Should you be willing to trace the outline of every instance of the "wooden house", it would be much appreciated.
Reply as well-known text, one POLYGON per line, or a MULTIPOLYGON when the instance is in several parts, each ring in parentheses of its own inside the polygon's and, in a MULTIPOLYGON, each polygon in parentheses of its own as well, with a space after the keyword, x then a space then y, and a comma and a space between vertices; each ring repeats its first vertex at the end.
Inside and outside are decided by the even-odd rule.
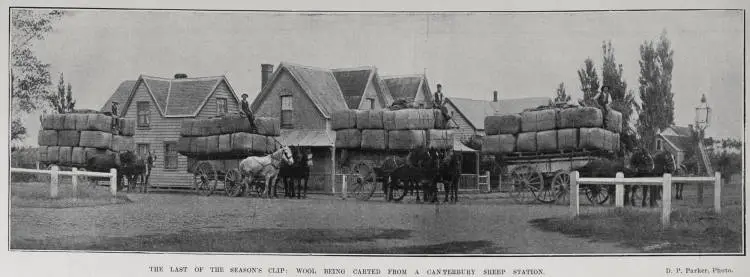
POLYGON ((654 145, 656 151, 668 151, 674 156, 676 163, 680 165, 690 163, 699 167, 692 169, 699 172, 691 172, 695 174, 709 175, 713 173, 713 170, 707 155, 705 148, 698 139, 698 135, 691 124, 687 127, 673 125, 663 130, 656 136, 654 145), (702 155, 706 153, 706 158, 702 155))
POLYGON ((150 151, 155 154, 156 158, 150 181, 152 186, 161 187, 188 187, 192 185, 193 176, 187 172, 188 160, 186 156, 179 155, 176 148, 180 133, 182 121, 187 118, 205 119, 224 114, 239 112, 239 99, 224 76, 215 77, 183 78, 178 73, 175 78, 162 78, 142 75, 136 80, 123 81, 100 111, 110 111, 112 103, 119 102, 119 112, 122 117, 135 120, 137 124, 134 136, 138 153, 143 154, 150 151))

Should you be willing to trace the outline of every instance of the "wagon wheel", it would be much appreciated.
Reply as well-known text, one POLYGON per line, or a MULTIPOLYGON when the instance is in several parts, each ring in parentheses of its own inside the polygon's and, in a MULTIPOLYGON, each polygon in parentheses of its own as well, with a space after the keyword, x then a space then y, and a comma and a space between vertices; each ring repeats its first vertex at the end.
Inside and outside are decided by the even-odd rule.
POLYGON ((217 187, 217 174, 211 163, 204 161, 198 163, 194 172, 194 186, 198 193, 204 196, 210 196, 217 187))
POLYGON ((407 184, 404 180, 400 180, 398 184, 396 184, 390 188, 392 190, 393 200, 396 202, 402 201, 406 194, 406 188, 407 184))
POLYGON ((236 197, 242 194, 244 187, 242 184, 242 178, 240 172, 236 169, 231 169, 225 174, 224 181, 224 189, 226 194, 231 197, 236 197))
POLYGON ((542 188, 544 180, 542 175, 532 167, 524 165, 514 169, 511 173, 511 181, 512 187, 509 195, 518 203, 523 203, 523 204, 532 202, 536 197, 536 192, 542 188))
POLYGON ((591 203, 596 205, 600 205, 605 203, 609 198, 609 194, 606 187, 601 185, 588 185, 585 190, 586 196, 591 203))
POLYGON ((558 194, 553 187, 552 180, 548 179, 546 183, 543 177, 542 181, 543 181, 539 190, 535 190, 535 196, 537 200, 543 203, 550 204, 556 202, 558 194))
POLYGON ((364 201, 369 200, 374 193, 376 186, 375 182, 376 177, 374 171, 370 169, 370 167, 364 163, 360 163, 359 165, 355 167, 355 171, 358 175, 355 182, 354 186, 353 193, 356 199, 364 201))
POLYGON ((551 185, 551 189, 554 193, 557 203, 565 204, 569 203, 570 199, 569 190, 570 192, 570 176, 568 171, 561 170, 556 173, 552 180, 551 185))

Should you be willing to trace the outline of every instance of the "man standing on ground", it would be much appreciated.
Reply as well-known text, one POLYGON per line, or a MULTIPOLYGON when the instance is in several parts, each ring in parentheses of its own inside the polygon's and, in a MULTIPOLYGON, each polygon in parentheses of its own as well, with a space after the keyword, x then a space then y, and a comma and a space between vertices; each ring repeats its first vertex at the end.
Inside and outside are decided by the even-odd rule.
POLYGON ((248 95, 245 93, 246 94, 242 94, 241 107, 241 108, 243 112, 247 117, 249 121, 251 128, 251 132, 253 133, 257 132, 257 129, 254 122, 254 116, 251 110, 250 109, 249 104, 247 100, 248 95))

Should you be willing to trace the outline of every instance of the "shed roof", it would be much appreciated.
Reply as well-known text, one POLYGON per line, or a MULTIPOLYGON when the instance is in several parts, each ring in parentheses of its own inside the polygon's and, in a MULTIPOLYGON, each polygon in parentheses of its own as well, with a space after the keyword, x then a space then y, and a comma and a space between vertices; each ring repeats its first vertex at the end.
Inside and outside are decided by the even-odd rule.
POLYGON ((545 97, 536 97, 509 99, 501 99, 496 102, 490 101, 450 97, 445 100, 450 102, 456 109, 476 130, 484 130, 484 121, 485 117, 497 114, 502 114, 519 113, 526 109, 549 104, 551 98, 545 97))
POLYGON ((477 150, 475 150, 467 146, 463 143, 457 140, 454 140, 453 146, 453 150, 459 152, 477 152, 477 150))
POLYGON ((118 102, 120 105, 119 109, 121 112, 127 109, 126 105, 130 95, 134 88, 137 81, 135 80, 128 80, 121 82, 117 88, 114 93, 105 103, 99 111, 104 112, 111 111, 111 106, 113 102, 118 102))

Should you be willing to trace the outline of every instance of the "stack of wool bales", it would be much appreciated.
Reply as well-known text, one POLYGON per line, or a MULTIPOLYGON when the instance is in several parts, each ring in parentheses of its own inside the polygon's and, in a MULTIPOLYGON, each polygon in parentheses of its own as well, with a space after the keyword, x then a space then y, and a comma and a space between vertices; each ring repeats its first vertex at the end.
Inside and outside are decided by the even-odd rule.
POLYGON ((252 133, 252 129, 247 117, 236 114, 208 119, 187 119, 182 121, 181 130, 181 136, 178 142, 178 153, 188 156, 218 155, 227 154, 271 153, 277 150, 276 137, 280 136, 280 122, 278 118, 271 118, 261 117, 255 118, 256 132, 252 133))
POLYGON ((38 138, 39 149, 38 158, 40 162, 65 166, 85 166, 88 158, 98 155, 102 155, 114 162, 118 153, 122 151, 135 151, 135 145, 133 137, 135 131, 135 121, 131 119, 120 119, 99 113, 69 113, 67 114, 46 114, 41 117, 42 129, 39 133, 38 138), (113 120, 118 120, 119 130, 113 131, 113 120))
POLYGON ((482 152, 496 154, 505 154, 515 152, 555 152, 586 149, 591 150, 602 150, 612 152, 619 151, 619 134, 622 130, 622 114, 613 110, 609 111, 606 119, 603 118, 601 110, 594 107, 574 107, 563 109, 543 109, 523 112, 519 114, 510 114, 489 116, 485 118, 485 126, 486 136, 483 141, 482 152))
POLYGON ((453 131, 446 129, 447 123, 441 112, 435 109, 404 109, 395 111, 385 110, 343 110, 332 113, 332 126, 336 133, 336 147, 344 149, 385 150, 409 150, 424 146, 434 149, 451 149, 453 145, 453 131))

